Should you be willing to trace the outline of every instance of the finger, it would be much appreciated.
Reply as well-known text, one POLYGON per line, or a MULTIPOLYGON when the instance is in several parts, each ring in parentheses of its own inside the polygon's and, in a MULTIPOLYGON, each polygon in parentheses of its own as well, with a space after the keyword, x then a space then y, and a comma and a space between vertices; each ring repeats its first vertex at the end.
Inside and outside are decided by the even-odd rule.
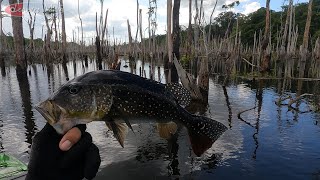
POLYGON ((75 144, 80 140, 81 136, 81 131, 78 127, 74 127, 65 134, 60 141, 59 146, 59 148, 63 151, 67 151, 75 144))
POLYGON ((84 174, 85 178, 88 179, 93 179, 98 171, 100 166, 101 160, 98 147, 95 144, 91 143, 91 145, 86 153, 85 163, 84 174))
POLYGON ((61 162, 61 166, 66 168, 73 164, 82 160, 83 160, 85 155, 89 148, 92 143, 92 138, 90 134, 86 132, 82 135, 82 136, 80 140, 69 150, 65 152, 64 156, 61 162))

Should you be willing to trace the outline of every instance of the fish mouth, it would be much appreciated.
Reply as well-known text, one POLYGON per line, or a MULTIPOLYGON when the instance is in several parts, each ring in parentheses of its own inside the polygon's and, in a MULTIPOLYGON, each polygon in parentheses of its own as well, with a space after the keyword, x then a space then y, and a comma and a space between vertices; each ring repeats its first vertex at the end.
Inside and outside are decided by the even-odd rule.
POLYGON ((48 123, 52 125, 53 124, 57 121, 56 118, 55 116, 54 118, 54 114, 57 114, 53 112, 56 108, 54 108, 53 102, 52 104, 49 100, 45 100, 47 101, 44 101, 40 103, 34 107, 47 121, 48 123))
POLYGON ((59 134, 64 134, 69 130, 76 125, 81 124, 85 124, 92 121, 91 119, 78 117, 74 117, 70 116, 70 112, 68 111, 51 100, 47 100, 40 103, 34 107, 46 120, 56 131, 59 134))
POLYGON ((34 107, 46 120, 49 124, 53 126, 59 134, 63 134, 65 132, 64 127, 63 129, 60 122, 64 115, 62 114, 66 114, 66 110, 58 105, 54 103, 49 100, 47 100, 40 103, 34 107))

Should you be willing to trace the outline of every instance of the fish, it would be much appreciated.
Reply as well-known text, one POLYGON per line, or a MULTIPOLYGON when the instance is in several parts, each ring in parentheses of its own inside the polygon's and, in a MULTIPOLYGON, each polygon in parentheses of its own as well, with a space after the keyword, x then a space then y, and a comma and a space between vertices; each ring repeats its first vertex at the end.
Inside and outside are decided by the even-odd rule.
POLYGON ((218 121, 202 116, 195 115, 188 112, 184 107, 190 103, 190 95, 187 90, 180 85, 175 83, 164 84, 129 73, 117 70, 99 70, 86 73, 71 80, 64 84, 47 99, 34 107, 59 134, 64 134, 73 127, 78 124, 86 124, 95 121, 104 121, 107 127, 113 131, 115 137, 123 148, 125 137, 130 128, 133 132, 132 123, 154 122, 158 123, 158 128, 160 136, 168 137, 176 132, 177 124, 181 124, 187 128, 189 137, 193 151, 197 156, 201 156, 205 151, 209 149, 212 145, 228 128, 218 121))

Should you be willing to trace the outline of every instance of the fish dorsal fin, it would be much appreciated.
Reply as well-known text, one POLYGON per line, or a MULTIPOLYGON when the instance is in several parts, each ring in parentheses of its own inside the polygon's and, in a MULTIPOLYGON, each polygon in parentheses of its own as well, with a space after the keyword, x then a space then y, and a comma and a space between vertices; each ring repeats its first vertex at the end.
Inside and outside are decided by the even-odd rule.
POLYGON ((189 105, 189 104, 191 100, 191 95, 189 91, 181 85, 177 83, 170 83, 165 85, 166 89, 172 93, 174 97, 178 102, 181 106, 185 106, 189 105))
POLYGON ((109 129, 113 131, 115 137, 118 141, 123 148, 124 146, 124 141, 126 136, 128 132, 128 126, 124 123, 120 123, 113 121, 105 121, 106 125, 109 129))
POLYGON ((168 139, 170 139, 172 135, 176 133, 177 129, 177 124, 173 122, 169 122, 167 123, 157 123, 157 129, 161 138, 168 139))

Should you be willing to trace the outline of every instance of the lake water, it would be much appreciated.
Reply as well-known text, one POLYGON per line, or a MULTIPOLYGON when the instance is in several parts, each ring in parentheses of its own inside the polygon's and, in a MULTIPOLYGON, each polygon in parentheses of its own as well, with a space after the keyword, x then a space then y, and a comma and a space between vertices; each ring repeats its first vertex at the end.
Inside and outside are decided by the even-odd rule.
MULTIPOLYGON (((210 78, 209 102, 207 106, 195 104, 188 108, 191 112, 209 117, 223 123, 229 128, 202 157, 197 157, 192 153, 186 129, 182 127, 170 141, 159 138, 155 124, 147 123, 133 126, 135 133, 129 132, 123 149, 118 143, 111 132, 106 128, 103 122, 93 122, 88 125, 88 130, 92 135, 94 141, 99 148, 102 159, 102 163, 96 179, 238 179, 320 179, 320 127, 318 122, 320 118, 320 113, 309 112, 311 101, 304 100, 299 103, 299 111, 289 111, 287 106, 277 106, 275 103, 282 88, 284 96, 290 95, 295 96, 297 83, 292 81, 283 87, 283 81, 265 81, 260 89, 258 82, 236 80, 231 82, 225 89, 221 86, 221 78, 216 76, 210 78), (242 120, 238 119, 237 114, 242 111, 253 108, 241 114, 242 120)), ((66 70, 59 63, 49 68, 42 65, 34 65, 29 67, 28 84, 19 84, 15 72, 15 67, 7 67, 5 76, 0 77, 0 151, 10 154, 27 163, 29 158, 29 150, 34 134, 43 128, 45 123, 44 119, 32 106, 45 99, 55 90, 67 81, 66 77, 71 78, 96 69, 95 62, 90 62, 86 68, 81 61, 68 62, 66 70)), ((302 82, 302 93, 319 93, 319 82, 302 82)), ((165 83, 163 66, 159 65, 155 70, 155 79, 165 83)), ((135 72, 139 75, 139 68, 143 65, 138 61, 135 72)), ((149 77, 149 64, 145 64, 146 77, 149 77)), ((122 71, 130 71, 130 67, 124 69, 122 60, 122 71)))

